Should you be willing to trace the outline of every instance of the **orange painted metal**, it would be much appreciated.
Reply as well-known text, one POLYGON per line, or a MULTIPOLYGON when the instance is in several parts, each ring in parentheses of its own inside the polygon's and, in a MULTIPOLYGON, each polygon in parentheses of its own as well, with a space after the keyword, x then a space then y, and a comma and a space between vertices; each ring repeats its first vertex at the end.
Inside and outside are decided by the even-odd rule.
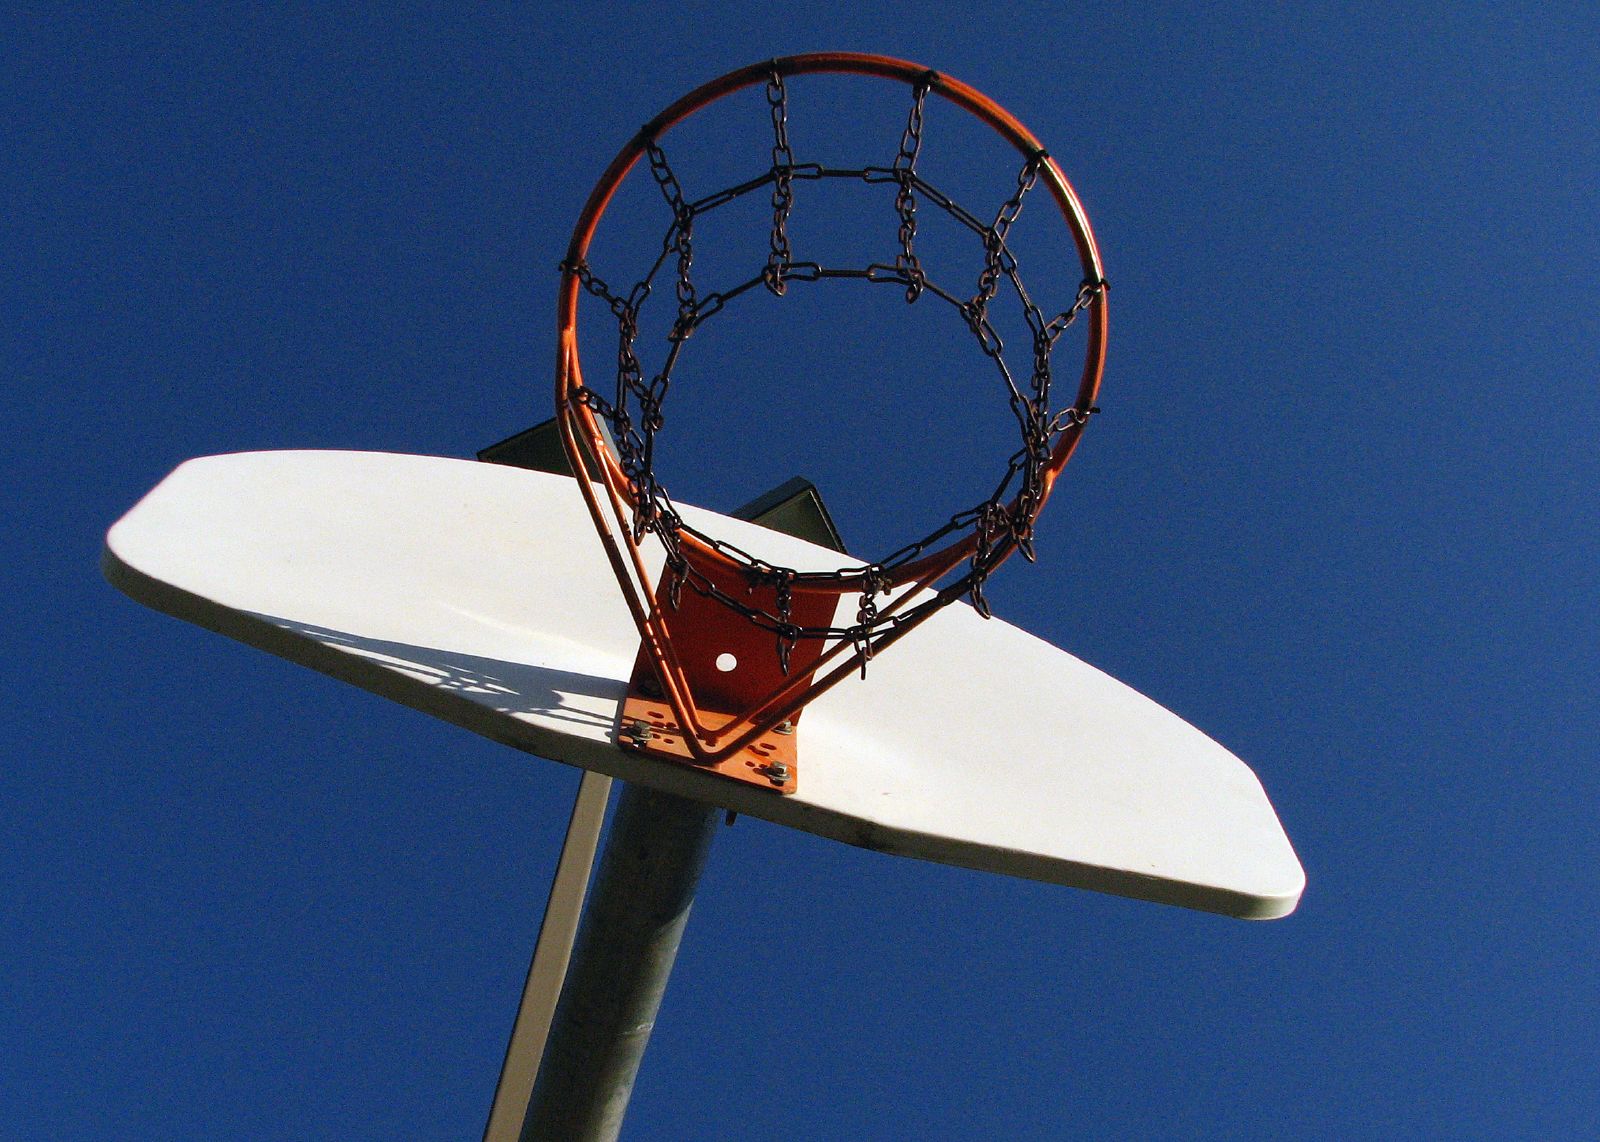
MULTIPOLYGON (((576 397, 584 388, 577 344, 578 273, 600 220, 616 190, 653 141, 675 124, 724 95, 768 80, 774 70, 784 76, 822 72, 858 73, 914 83, 932 77, 930 91, 974 113, 1027 157, 1042 156, 1039 172, 1074 237, 1085 281, 1103 283, 1105 277, 1092 231, 1077 195, 1035 137, 1002 107, 971 87, 908 61, 857 53, 817 53, 765 61, 734 71, 687 94, 645 125, 617 154, 590 195, 571 236, 560 293, 556 404, 562 439, 575 471, 598 470, 600 481, 577 480, 642 639, 630 708, 653 725, 657 715, 677 728, 646 739, 635 748, 708 767, 783 789, 760 774, 758 760, 794 740, 770 731, 786 721, 792 726, 805 704, 861 666, 861 649, 848 643, 797 642, 787 676, 779 670, 774 635, 686 586, 675 604, 653 585, 651 566, 632 533, 633 503, 617 456, 609 449, 595 412, 576 397), (730 653, 739 663, 733 671, 717 670, 716 659, 730 653)), ((977 538, 968 535, 895 569, 889 584, 898 598, 881 612, 888 615, 922 588, 931 586, 972 556, 977 538)), ((1095 403, 1103 373, 1108 320, 1105 289, 1096 290, 1087 309, 1088 338, 1075 407, 1087 409, 1095 403)), ((795 591, 795 624, 828 625, 841 599, 861 594, 868 568, 863 565, 824 586, 795 591)), ((680 535, 681 551, 701 573, 731 595, 750 590, 743 566, 687 532, 680 535)), ((1082 437, 1082 423, 1071 423, 1060 433, 1042 476, 1040 506, 1082 437)), ((886 630, 872 641, 873 654, 887 648, 929 616, 931 611, 886 630)))
MULTIPOLYGON (((703 760, 696 754, 669 704, 663 700, 648 698, 634 689, 624 703, 619 739, 623 747, 671 762, 688 764, 783 794, 793 794, 798 788, 797 739, 792 722, 788 734, 774 730, 762 733, 748 745, 719 760, 703 760)), ((701 710, 701 717, 713 722, 734 717, 701 710)))
MULTIPOLYGON (((796 790, 797 761, 794 732, 801 710, 787 716, 788 732, 765 731, 727 755, 710 755, 696 750, 694 745, 735 725, 766 695, 791 683, 808 684, 824 649, 816 641, 798 641, 791 648, 787 675, 783 671, 774 636, 712 598, 684 587, 674 604, 668 583, 659 584, 653 600, 654 612, 679 663, 694 707, 691 719, 680 719, 663 691, 654 659, 642 644, 634 669, 622 721, 626 745, 652 755, 703 766, 730 777, 789 794, 796 790), (653 730, 642 739, 626 731, 642 722, 653 730), (694 735, 684 735, 684 724, 700 727, 694 735)), ((698 569, 722 591, 769 611, 777 607, 775 586, 747 583, 746 577, 687 553, 698 569)), ((790 616, 796 624, 818 626, 832 624, 839 601, 838 593, 800 587, 792 591, 790 616)))

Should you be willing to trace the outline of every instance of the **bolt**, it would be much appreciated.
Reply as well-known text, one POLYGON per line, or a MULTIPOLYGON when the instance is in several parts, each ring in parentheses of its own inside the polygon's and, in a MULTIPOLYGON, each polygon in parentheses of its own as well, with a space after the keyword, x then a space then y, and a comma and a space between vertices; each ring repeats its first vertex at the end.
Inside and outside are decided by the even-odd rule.
POLYGON ((635 721, 623 732, 632 736, 635 745, 641 746, 652 739, 653 735, 652 727, 643 718, 635 721))
POLYGON ((771 784, 780 785, 785 783, 789 776, 788 766, 782 762, 775 762, 764 768, 771 784))
POLYGON ((774 732, 781 735, 793 735, 795 731, 795 727, 792 720, 784 720, 774 727, 774 732))

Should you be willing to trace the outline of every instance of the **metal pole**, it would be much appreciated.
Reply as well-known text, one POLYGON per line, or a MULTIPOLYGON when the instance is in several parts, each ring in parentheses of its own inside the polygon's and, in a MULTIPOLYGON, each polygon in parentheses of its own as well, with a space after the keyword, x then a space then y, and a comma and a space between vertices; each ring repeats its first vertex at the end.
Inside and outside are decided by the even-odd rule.
MULTIPOLYGON (((565 846, 554 890, 485 1135, 485 1142, 501 1142, 515 1131, 518 1108, 527 1106, 518 1142, 612 1142, 616 1139, 673 965, 715 827, 716 808, 623 782, 616 810, 569 963, 562 929, 583 897, 580 855, 599 827, 595 808, 583 809, 593 773, 587 775, 567 838, 575 857, 570 866, 565 846), (541 1045, 543 1052, 530 1103, 525 1094, 541 1045), (552 1023, 547 1011, 551 991, 561 988, 552 1023)), ((815 487, 798 477, 745 505, 731 514, 844 553, 845 547, 815 487)), ((553 419, 479 452, 483 461, 572 475, 553 419)))
POLYGON ((600 866, 581 925, 576 946, 521 1135, 522 1142, 615 1142, 681 939, 716 825, 718 809, 632 784, 623 784, 600 866))
POLYGON ((546 909, 484 1135, 484 1142, 518 1142, 537 1073, 569 963, 603 823, 612 779, 594 771, 584 771, 546 909))

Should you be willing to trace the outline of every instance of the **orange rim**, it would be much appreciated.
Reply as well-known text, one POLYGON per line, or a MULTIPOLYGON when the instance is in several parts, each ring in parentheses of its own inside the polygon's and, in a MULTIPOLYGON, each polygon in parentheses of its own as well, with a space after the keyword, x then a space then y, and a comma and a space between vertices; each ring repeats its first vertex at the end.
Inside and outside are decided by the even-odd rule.
MULTIPOLYGON (((638 506, 629 492, 618 458, 607 444, 594 411, 573 397, 583 384, 576 336, 580 283, 574 268, 586 258, 589 246, 612 197, 653 140, 709 104, 749 86, 766 82, 775 71, 783 76, 817 73, 850 73, 894 79, 911 84, 934 76, 930 91, 974 114, 1009 142, 1023 157, 1042 156, 1040 174, 1073 236, 1086 282, 1104 283, 1104 276, 1096 241, 1076 192, 1033 134, 1001 106, 974 88, 914 63, 886 56, 844 52, 797 55, 765 61, 733 71, 686 94, 646 124, 617 154, 588 197, 569 242, 558 302, 559 343, 556 394, 557 416, 571 429, 562 433, 577 472, 586 453, 592 456, 609 488, 631 509, 638 506), (581 453, 573 448, 580 438, 587 446, 581 453)), ((1087 309, 1087 347, 1074 407, 1089 410, 1097 399, 1103 373, 1108 320, 1105 289, 1096 290, 1087 309)), ((934 582, 973 554, 978 539, 969 533, 940 548, 895 568, 888 581, 893 585, 934 582)), ((1081 439, 1083 424, 1071 422, 1061 431, 1041 476, 1038 510, 1042 510, 1057 478, 1081 439)), ((736 567, 738 562, 687 532, 681 540, 706 562, 736 567)), ((838 594, 857 593, 866 569, 840 578, 838 594)), ((994 565, 1010 554, 1006 549, 994 565)))

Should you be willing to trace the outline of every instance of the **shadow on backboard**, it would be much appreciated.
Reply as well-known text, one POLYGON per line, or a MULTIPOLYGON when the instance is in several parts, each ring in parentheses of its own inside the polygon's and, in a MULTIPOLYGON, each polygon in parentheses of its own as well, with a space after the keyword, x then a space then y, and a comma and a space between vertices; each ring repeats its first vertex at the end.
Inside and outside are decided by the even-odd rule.
POLYGON ((501 714, 530 715, 613 732, 627 684, 623 680, 377 639, 266 614, 250 613, 250 617, 293 638, 293 644, 271 645, 267 649, 417 708, 435 712, 435 700, 457 698, 501 714))

